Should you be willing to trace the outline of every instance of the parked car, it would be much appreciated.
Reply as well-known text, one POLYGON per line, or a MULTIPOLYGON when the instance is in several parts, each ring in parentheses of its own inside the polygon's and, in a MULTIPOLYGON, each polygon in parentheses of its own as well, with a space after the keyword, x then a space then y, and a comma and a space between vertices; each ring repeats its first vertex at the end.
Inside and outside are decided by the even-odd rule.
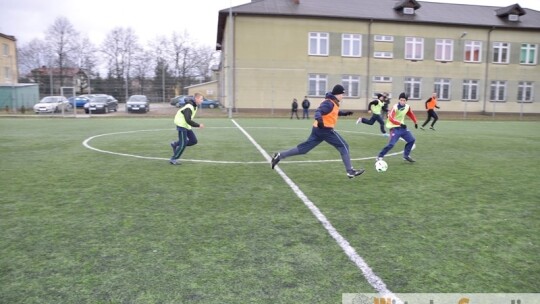
POLYGON ((188 95, 180 95, 170 99, 170 104, 174 106, 177 106, 179 101, 187 96, 188 95))
POLYGON ((48 96, 41 99, 38 103, 33 106, 33 109, 36 114, 43 113, 52 113, 71 110, 71 106, 68 101, 66 97, 62 96, 48 96))
POLYGON ((179 98, 177 103, 176 105, 177 107, 181 107, 185 105, 186 101, 186 99, 191 99, 192 101, 194 97, 190 95, 184 95, 183 97, 179 98))
POLYGON ((118 102, 113 96, 103 94, 99 94, 92 97, 90 99, 84 106, 85 113, 107 113, 111 111, 117 111, 118 107, 118 102))
POLYGON ((90 99, 90 98, 94 96, 95 95, 91 95, 85 94, 86 95, 81 95, 74 97, 72 97, 68 98, 69 102, 72 107, 80 108, 84 108, 84 106, 90 99))
POLYGON ((221 106, 221 104, 217 101, 208 99, 204 99, 201 104, 201 108, 220 108, 221 106))
POLYGON ((128 98, 128 99, 126 103, 126 110, 128 113, 135 112, 142 112, 147 113, 150 109, 150 104, 148 99, 147 96, 143 95, 133 95, 128 98))

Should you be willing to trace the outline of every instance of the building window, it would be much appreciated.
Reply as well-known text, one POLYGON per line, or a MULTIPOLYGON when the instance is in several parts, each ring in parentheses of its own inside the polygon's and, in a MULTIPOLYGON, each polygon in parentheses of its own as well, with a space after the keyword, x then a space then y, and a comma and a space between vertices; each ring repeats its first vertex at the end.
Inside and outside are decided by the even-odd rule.
POLYGON ((405 59, 414 60, 423 60, 424 46, 424 40, 423 38, 415 37, 405 37, 405 59))
POLYGON ((342 78, 342 83, 345 89, 345 93, 344 96, 351 97, 357 97, 359 96, 360 88, 360 76, 356 75, 344 75, 342 78))
POLYGON ((467 62, 481 62, 482 46, 482 42, 480 41, 467 41, 465 42, 464 53, 464 61, 467 62))
POLYGON ((435 60, 438 61, 445 61, 445 62, 454 60, 453 59, 453 40, 449 39, 436 39, 435 46, 435 60))
POLYGON ((493 63, 509 63, 510 44, 508 43, 498 42, 494 42, 493 45, 493 63))
POLYGON ((375 52, 374 53, 374 58, 384 58, 389 59, 393 58, 393 53, 391 52, 381 52, 377 51, 375 52))
POLYGON ((492 81, 490 87, 490 101, 495 102, 504 102, 506 99, 506 81, 492 81))
POLYGON ((383 42, 392 42, 394 41, 394 37, 393 36, 383 35, 374 35, 374 41, 383 42))
POLYGON ((349 57, 361 57, 361 35, 359 34, 342 34, 342 56, 349 57))
POLYGON ((435 79, 434 88, 434 92, 436 92, 439 99, 442 100, 450 100, 450 79, 437 78, 435 79))
POLYGON ((479 85, 478 80, 474 80, 466 79, 467 80, 463 80, 462 93, 462 100, 467 101, 477 101, 478 99, 478 93, 479 85))
POLYGON ((533 82, 520 81, 518 85, 518 90, 517 101, 520 102, 533 102, 534 93, 533 89, 534 88, 533 83, 533 82))
POLYGON ((327 85, 327 75, 321 74, 309 74, 309 90, 308 95, 313 96, 325 96, 327 85))
POLYGON ((316 32, 312 32, 310 33, 309 34, 309 55, 320 56, 328 56, 329 52, 329 34, 327 33, 316 32))
POLYGON ((392 77, 388 76, 373 76, 372 80, 374 81, 372 82, 383 83, 388 83, 392 82, 392 77))
POLYGON ((11 77, 10 68, 8 67, 4 67, 5 82, 10 83, 11 81, 11 77))
POLYGON ((5 56, 9 56, 9 45, 5 43, 3 43, 2 46, 2 54, 5 56))
POLYGON ((421 85, 421 78, 415 77, 405 77, 404 86, 405 93, 409 96, 409 99, 420 99, 421 85))
POLYGON ((525 44, 525 43, 521 45, 520 62, 522 64, 536 64, 537 50, 537 45, 535 44, 525 44))

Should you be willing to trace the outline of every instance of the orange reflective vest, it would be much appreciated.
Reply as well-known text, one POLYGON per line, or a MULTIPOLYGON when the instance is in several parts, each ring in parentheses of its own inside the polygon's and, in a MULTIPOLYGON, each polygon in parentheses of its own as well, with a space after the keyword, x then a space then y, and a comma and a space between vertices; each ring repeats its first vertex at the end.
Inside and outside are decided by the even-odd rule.
MULTIPOLYGON (((323 123, 325 127, 330 128, 334 128, 337 122, 338 117, 339 113, 339 103, 331 99, 327 99, 332 102, 334 106, 333 105, 332 111, 327 114, 322 115, 323 123)), ((313 124, 314 127, 317 127, 317 123, 316 119, 313 124)))

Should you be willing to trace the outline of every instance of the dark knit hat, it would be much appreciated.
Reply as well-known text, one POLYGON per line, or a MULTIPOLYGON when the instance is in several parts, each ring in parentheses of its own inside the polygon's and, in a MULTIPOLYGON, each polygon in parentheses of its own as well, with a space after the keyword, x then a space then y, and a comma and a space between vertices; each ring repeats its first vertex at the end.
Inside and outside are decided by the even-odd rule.
POLYGON ((337 95, 345 93, 345 90, 343 86, 339 84, 335 85, 331 93, 333 94, 331 95, 337 95))
POLYGON ((376 94, 378 100, 381 96, 385 96, 383 94, 379 93, 376 94))
POLYGON ((399 95, 399 99, 404 98, 406 100, 408 100, 408 96, 403 92, 399 95))

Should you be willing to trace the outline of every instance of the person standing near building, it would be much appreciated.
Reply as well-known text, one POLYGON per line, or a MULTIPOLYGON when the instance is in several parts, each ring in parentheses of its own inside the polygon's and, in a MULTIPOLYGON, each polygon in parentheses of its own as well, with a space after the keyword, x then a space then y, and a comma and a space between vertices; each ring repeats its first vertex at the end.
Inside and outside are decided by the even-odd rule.
POLYGON ((362 174, 366 170, 362 169, 356 170, 352 167, 348 143, 334 130, 339 116, 345 116, 352 115, 354 112, 345 112, 339 110, 340 103, 343 98, 345 91, 343 86, 338 84, 334 86, 332 92, 327 93, 325 99, 316 110, 314 116, 315 120, 312 127, 311 133, 308 139, 304 142, 291 149, 279 152, 274 154, 271 161, 271 166, 272 170, 282 159, 297 155, 305 154, 324 141, 335 147, 340 153, 346 172, 347 177, 353 178, 362 174))
POLYGON ((168 162, 173 165, 179 165, 178 159, 181 157, 186 147, 196 145, 198 141, 196 136, 192 129, 193 127, 198 128, 204 128, 204 124, 193 121, 199 107, 203 100, 203 95, 199 93, 195 93, 193 99, 186 99, 185 105, 178 110, 174 119, 174 123, 178 132, 178 141, 174 141, 170 144, 173 150, 173 155, 168 162))
POLYGON ((383 93, 384 99, 384 103, 381 110, 382 110, 382 114, 381 115, 384 121, 388 116, 388 107, 391 101, 390 102, 389 94, 386 92, 383 93))
POLYGON ((395 105, 392 108, 388 115, 388 118, 386 122, 386 126, 389 130, 390 134, 390 138, 388 143, 378 154, 377 160, 383 159, 386 154, 391 150, 400 138, 403 138, 406 142, 403 154, 403 159, 409 162, 415 162, 415 160, 409 157, 415 142, 415 138, 410 130, 409 131, 404 123, 406 115, 414 122, 416 128, 418 128, 417 119, 411 108, 407 103, 408 97, 404 92, 399 95, 399 102, 395 105))
POLYGON ((437 94, 435 91, 430 98, 426 100, 425 105, 426 110, 427 108, 427 118, 425 122, 422 125, 420 129, 424 130, 424 127, 430 122, 431 118, 433 118, 433 122, 431 124, 430 129, 434 131, 435 131, 434 126, 438 119, 438 116, 436 112, 435 113, 435 108, 439 109, 440 108, 437 104, 437 94))
POLYGON ((305 96, 303 102, 302 100, 303 115, 303 119, 309 119, 309 114, 310 102, 307 97, 308 96, 305 96))
POLYGON ((368 113, 371 113, 372 115, 370 119, 359 117, 356 122, 356 124, 362 123, 372 125, 377 121, 380 125, 380 129, 383 136, 388 136, 385 130, 384 123, 382 116, 382 108, 384 105, 384 100, 385 98, 383 94, 377 93, 377 99, 373 100, 368 106, 368 113))
POLYGON ((294 114, 295 116, 296 114, 296 118, 299 119, 298 112, 297 114, 298 108, 298 103, 296 98, 294 98, 292 103, 291 106, 291 115, 290 119, 292 119, 294 114))

